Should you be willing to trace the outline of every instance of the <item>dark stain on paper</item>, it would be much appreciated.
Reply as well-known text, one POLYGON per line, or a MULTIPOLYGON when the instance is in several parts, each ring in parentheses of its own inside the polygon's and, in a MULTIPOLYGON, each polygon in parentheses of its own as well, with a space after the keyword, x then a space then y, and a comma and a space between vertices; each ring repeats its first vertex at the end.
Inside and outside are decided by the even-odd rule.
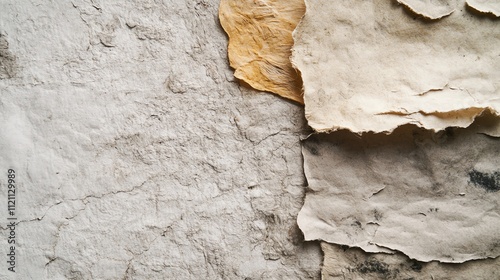
POLYGON ((320 156, 320 153, 318 149, 318 144, 317 146, 318 140, 314 137, 310 137, 306 143, 305 141, 303 146, 307 149, 307 150, 309 153, 315 156, 320 156))
POLYGON ((487 191, 490 192, 496 192, 500 190, 500 172, 486 173, 481 172, 476 170, 472 170, 472 171, 468 173, 470 180, 475 186, 483 188, 487 191))
POLYGON ((413 262, 410 267, 411 267, 412 270, 416 272, 421 272, 421 271, 423 267, 422 263, 418 261, 413 261, 413 262))
POLYGON ((356 269, 360 272, 364 274, 369 273, 388 274, 389 272, 389 267, 386 263, 379 261, 375 259, 370 259, 372 260, 367 260, 356 267, 356 269))
POLYGON ((319 156, 319 152, 317 148, 315 147, 309 147, 309 149, 310 153, 316 156, 319 156))

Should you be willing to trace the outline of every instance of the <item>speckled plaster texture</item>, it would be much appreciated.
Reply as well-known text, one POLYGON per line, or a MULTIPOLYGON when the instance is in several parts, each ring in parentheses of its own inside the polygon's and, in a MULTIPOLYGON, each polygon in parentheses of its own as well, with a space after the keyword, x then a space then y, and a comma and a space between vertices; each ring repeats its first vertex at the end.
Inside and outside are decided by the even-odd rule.
POLYGON ((303 203, 305 183, 299 138, 309 132, 304 120, 302 107, 270 95, 241 87, 234 78, 227 59, 227 38, 220 26, 217 16, 218 1, 148 1, 85 1, 0 0, 0 121, 2 128, 0 139, 0 219, 2 240, 0 247, 0 279, 318 279, 322 255, 318 243, 304 243, 296 223, 296 216, 303 203), (9 168, 16 170, 16 216, 16 273, 7 270, 6 256, 8 248, 6 173, 9 168))

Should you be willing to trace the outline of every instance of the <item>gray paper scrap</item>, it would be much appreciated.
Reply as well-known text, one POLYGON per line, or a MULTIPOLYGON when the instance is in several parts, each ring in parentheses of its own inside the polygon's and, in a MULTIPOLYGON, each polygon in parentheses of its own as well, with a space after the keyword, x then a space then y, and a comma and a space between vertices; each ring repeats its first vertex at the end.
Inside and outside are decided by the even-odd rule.
POLYGON ((438 134, 411 126, 404 126, 397 129, 391 135, 377 134, 366 134, 361 137, 345 130, 326 135, 313 135, 303 142, 304 167, 310 190, 306 195, 305 204, 299 214, 298 223, 305 235, 306 240, 323 240, 331 243, 360 248, 368 252, 387 252, 387 249, 401 252, 413 259, 426 262, 435 260, 443 262, 459 263, 475 259, 495 258, 500 254, 500 140, 476 132, 483 127, 479 124, 468 129, 448 129, 438 134))

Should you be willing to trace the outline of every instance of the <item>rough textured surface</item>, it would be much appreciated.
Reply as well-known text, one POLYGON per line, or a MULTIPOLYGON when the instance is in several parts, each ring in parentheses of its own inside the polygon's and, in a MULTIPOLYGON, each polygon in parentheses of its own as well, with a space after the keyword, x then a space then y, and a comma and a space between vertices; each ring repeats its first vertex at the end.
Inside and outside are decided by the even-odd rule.
POLYGON ((235 76, 259 90, 272 92, 303 104, 302 89, 302 81, 299 75, 290 62, 291 50, 293 43, 292 32, 305 12, 304 0, 290 0, 286 1, 276 0, 222 0, 220 6, 220 17, 221 23, 229 37, 229 57, 231 66, 235 69, 235 76))
POLYGON ((17 67, 16 60, 15 56, 9 51, 9 45, 5 35, 0 33, 0 79, 5 79, 14 77, 16 70, 17 67))
MULTIPOLYGON (((269 95, 239 88, 227 63, 227 38, 220 27, 217 16, 218 1, 84 1, 26 1, 2 0, 0 4, 0 122, 2 126, 0 137, 0 195, 2 236, 6 236, 6 170, 11 167, 17 171, 17 279, 314 279, 319 277, 321 254, 317 243, 301 243, 301 235, 295 223, 296 215, 302 204, 304 183, 299 138, 305 129, 302 108, 269 95)), ((0 278, 13 277, 2 257, 0 278)), ((0 255, 5 256, 8 249, 6 242, 2 241, 0 255)))
POLYGON ((324 259, 322 273, 322 279, 326 280, 335 279, 364 280, 376 280, 380 279, 393 280, 409 279, 420 280, 459 280, 482 279, 500 279, 500 259, 493 259, 472 261, 461 264, 445 264, 437 262, 424 263, 409 259, 407 256, 397 253, 393 255, 380 253, 379 254, 367 253, 358 248, 349 248, 322 242, 321 246, 324 253, 324 259))
MULTIPOLYGON (((300 70, 304 84, 305 115, 310 126, 319 132, 347 129, 360 134, 368 131, 389 133, 402 124, 410 124, 436 131, 444 130, 448 127, 468 127, 481 113, 490 112, 500 116, 500 60, 498 44, 500 36, 499 21, 465 8, 463 3, 450 15, 432 22, 410 14, 394 0, 356 0, 350 1, 306 0, 307 12, 294 32, 293 63, 300 70)), ((412 3, 427 3, 424 8, 435 7, 440 14, 442 8, 447 9, 454 6, 429 5, 446 1, 403 0, 412 3)))
POLYGON ((361 137, 346 131, 335 132, 330 135, 313 135, 304 142, 304 169, 311 191, 307 193, 305 203, 298 217, 298 224, 304 233, 306 240, 322 240, 332 243, 360 248, 368 252, 384 252, 388 249, 401 252, 413 259, 427 262, 435 260, 451 263, 460 263, 471 260, 500 257, 500 240, 497 233, 500 229, 500 208, 498 204, 500 197, 500 158, 500 139, 480 134, 475 129, 448 129, 444 132, 434 133, 411 126, 397 128, 391 135, 375 134, 366 134, 361 137))
POLYGON ((439 1, 433 0, 397 0, 397 2, 404 5, 414 13, 415 13, 429 19, 434 20, 450 15, 455 9, 457 5, 456 0, 452 1, 448 0, 437 0, 439 1))

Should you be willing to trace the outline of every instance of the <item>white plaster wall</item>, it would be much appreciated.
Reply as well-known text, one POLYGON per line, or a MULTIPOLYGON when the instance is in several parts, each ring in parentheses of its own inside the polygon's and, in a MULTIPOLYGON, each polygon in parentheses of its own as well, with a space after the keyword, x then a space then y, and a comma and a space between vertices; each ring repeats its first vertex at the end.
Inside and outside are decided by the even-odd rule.
POLYGON ((219 24, 217 14, 218 1, 148 1, 85 1, 0 0, 0 221, 2 238, 0 247, 0 279, 318 279, 322 254, 317 243, 302 243, 295 219, 303 201, 305 180, 303 174, 299 138, 308 132, 301 107, 274 96, 239 87, 227 62, 227 39, 219 24), (19 222, 16 228, 16 274, 7 270, 7 171, 10 167, 16 170, 16 216, 19 222))

